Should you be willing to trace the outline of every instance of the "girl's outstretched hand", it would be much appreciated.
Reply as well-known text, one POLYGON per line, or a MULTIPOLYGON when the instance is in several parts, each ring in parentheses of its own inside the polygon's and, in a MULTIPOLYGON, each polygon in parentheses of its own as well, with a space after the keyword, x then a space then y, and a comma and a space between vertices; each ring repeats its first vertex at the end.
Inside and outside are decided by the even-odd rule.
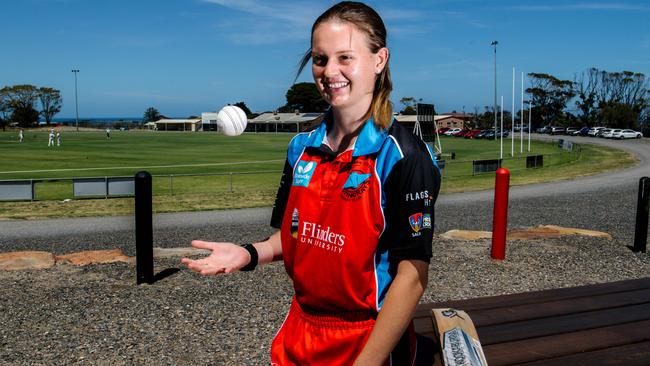
POLYGON ((189 269, 199 273, 204 276, 209 276, 221 273, 230 273, 236 271, 249 263, 251 259, 250 255, 247 250, 240 246, 233 243, 223 242, 210 242, 195 240, 190 243, 195 248, 211 250, 211 255, 202 259, 194 260, 187 258, 182 258, 181 263, 187 265, 189 269))

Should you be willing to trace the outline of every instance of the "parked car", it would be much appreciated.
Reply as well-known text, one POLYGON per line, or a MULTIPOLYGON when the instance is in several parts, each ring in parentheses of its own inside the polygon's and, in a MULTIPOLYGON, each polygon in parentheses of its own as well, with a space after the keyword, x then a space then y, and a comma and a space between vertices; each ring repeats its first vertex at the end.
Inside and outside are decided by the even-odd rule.
POLYGON ((484 130, 477 134, 474 138, 477 139, 481 139, 485 138, 485 135, 491 130, 485 129, 487 130, 484 130))
POLYGON ((451 136, 456 133, 462 131, 460 128, 453 128, 443 133, 447 136, 451 136))
POLYGON ((469 130, 462 129, 462 130, 453 134, 452 135, 452 136, 457 137, 464 137, 464 136, 469 130))
MULTIPOLYGON (((484 138, 489 139, 501 138, 500 137, 500 132, 498 129, 496 132, 493 130, 489 130, 485 133, 484 138)), ((509 136, 509 132, 508 130, 504 130, 503 133, 503 137, 506 138, 509 136)))
POLYGON ((551 127, 552 126, 545 126, 543 127, 538 129, 537 132, 540 133, 544 134, 545 133, 550 133, 551 127))
POLYGON ((604 134, 608 133, 612 130, 608 128, 603 128, 598 131, 595 136, 598 137, 604 137, 604 134))
POLYGON ((473 139, 484 130, 479 129, 475 129, 468 132, 464 135, 464 139, 465 138, 473 139))
POLYGON ((579 131, 578 128, 572 127, 567 127, 565 131, 565 134, 568 135, 575 135, 573 134, 579 131))
POLYGON ((444 128, 438 129, 438 134, 443 134, 450 130, 450 128, 446 127, 444 128))
POLYGON ((552 127, 551 127, 549 132, 551 135, 562 134, 565 132, 565 128, 564 127, 554 126, 552 127))
MULTIPOLYGON (((503 137, 506 138, 508 137, 510 132, 507 130, 503 130, 503 137)), ((502 137, 499 135, 501 135, 500 130, 497 130, 496 135, 497 139, 498 138, 502 137)))
POLYGON ((588 127, 584 127, 579 130, 574 132, 573 135, 576 136, 587 136, 588 133, 591 129, 588 127))
POLYGON ((598 136, 599 131, 600 131, 606 128, 604 127, 594 127, 589 129, 588 136, 594 136, 592 137, 598 136))
POLYGON ((608 129, 607 131, 603 132, 602 138, 614 138, 616 133, 617 134, 619 133, 623 130, 619 129, 608 129))
POLYGON ((629 129, 625 129, 623 130, 618 131, 620 132, 616 132, 617 130, 612 134, 612 138, 618 139, 633 138, 641 138, 643 133, 629 129))

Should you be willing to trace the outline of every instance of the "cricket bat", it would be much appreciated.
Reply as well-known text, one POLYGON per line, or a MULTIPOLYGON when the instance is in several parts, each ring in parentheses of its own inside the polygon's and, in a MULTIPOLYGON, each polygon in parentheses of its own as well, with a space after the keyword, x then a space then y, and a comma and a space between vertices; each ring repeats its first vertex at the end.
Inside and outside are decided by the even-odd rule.
POLYGON ((440 355, 440 359, 436 361, 435 365, 453 366, 488 366, 474 325, 468 314, 461 310, 445 308, 443 309, 432 309, 432 315, 434 323, 434 328, 441 350, 440 355))

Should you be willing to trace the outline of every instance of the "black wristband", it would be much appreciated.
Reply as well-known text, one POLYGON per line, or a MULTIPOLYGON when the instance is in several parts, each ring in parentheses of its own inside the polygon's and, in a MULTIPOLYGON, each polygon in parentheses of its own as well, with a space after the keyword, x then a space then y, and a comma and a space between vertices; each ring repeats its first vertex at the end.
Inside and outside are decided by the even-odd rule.
POLYGON ((244 244, 242 247, 248 251, 251 257, 251 259, 249 263, 243 267, 238 270, 242 271, 251 271, 255 269, 258 263, 258 253, 255 247, 251 244, 244 244))

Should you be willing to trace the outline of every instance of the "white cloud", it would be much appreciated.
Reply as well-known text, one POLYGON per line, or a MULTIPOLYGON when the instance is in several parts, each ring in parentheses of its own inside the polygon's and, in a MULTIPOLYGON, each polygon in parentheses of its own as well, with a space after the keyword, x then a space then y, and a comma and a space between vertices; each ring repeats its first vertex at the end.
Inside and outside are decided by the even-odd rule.
MULTIPOLYGON (((241 13, 241 17, 223 20, 217 25, 222 33, 226 34, 231 41, 246 44, 270 44, 291 41, 303 41, 308 40, 312 24, 317 17, 332 4, 321 1, 302 1, 274 2, 267 0, 203 0, 204 2, 218 5, 241 13)), ((390 7, 378 7, 377 10, 387 24, 390 34, 401 36, 429 33, 435 25, 431 23, 431 16, 427 11, 390 7)), ((462 13, 441 13, 439 17, 444 23, 450 19, 478 27, 484 27, 462 13)))
POLYGON ((242 13, 242 17, 225 22, 218 27, 223 30, 233 29, 226 34, 233 42, 248 44, 267 44, 308 39, 313 20, 324 10, 322 4, 291 1, 292 2, 275 2, 263 0, 202 0, 206 2, 222 6, 242 13))

